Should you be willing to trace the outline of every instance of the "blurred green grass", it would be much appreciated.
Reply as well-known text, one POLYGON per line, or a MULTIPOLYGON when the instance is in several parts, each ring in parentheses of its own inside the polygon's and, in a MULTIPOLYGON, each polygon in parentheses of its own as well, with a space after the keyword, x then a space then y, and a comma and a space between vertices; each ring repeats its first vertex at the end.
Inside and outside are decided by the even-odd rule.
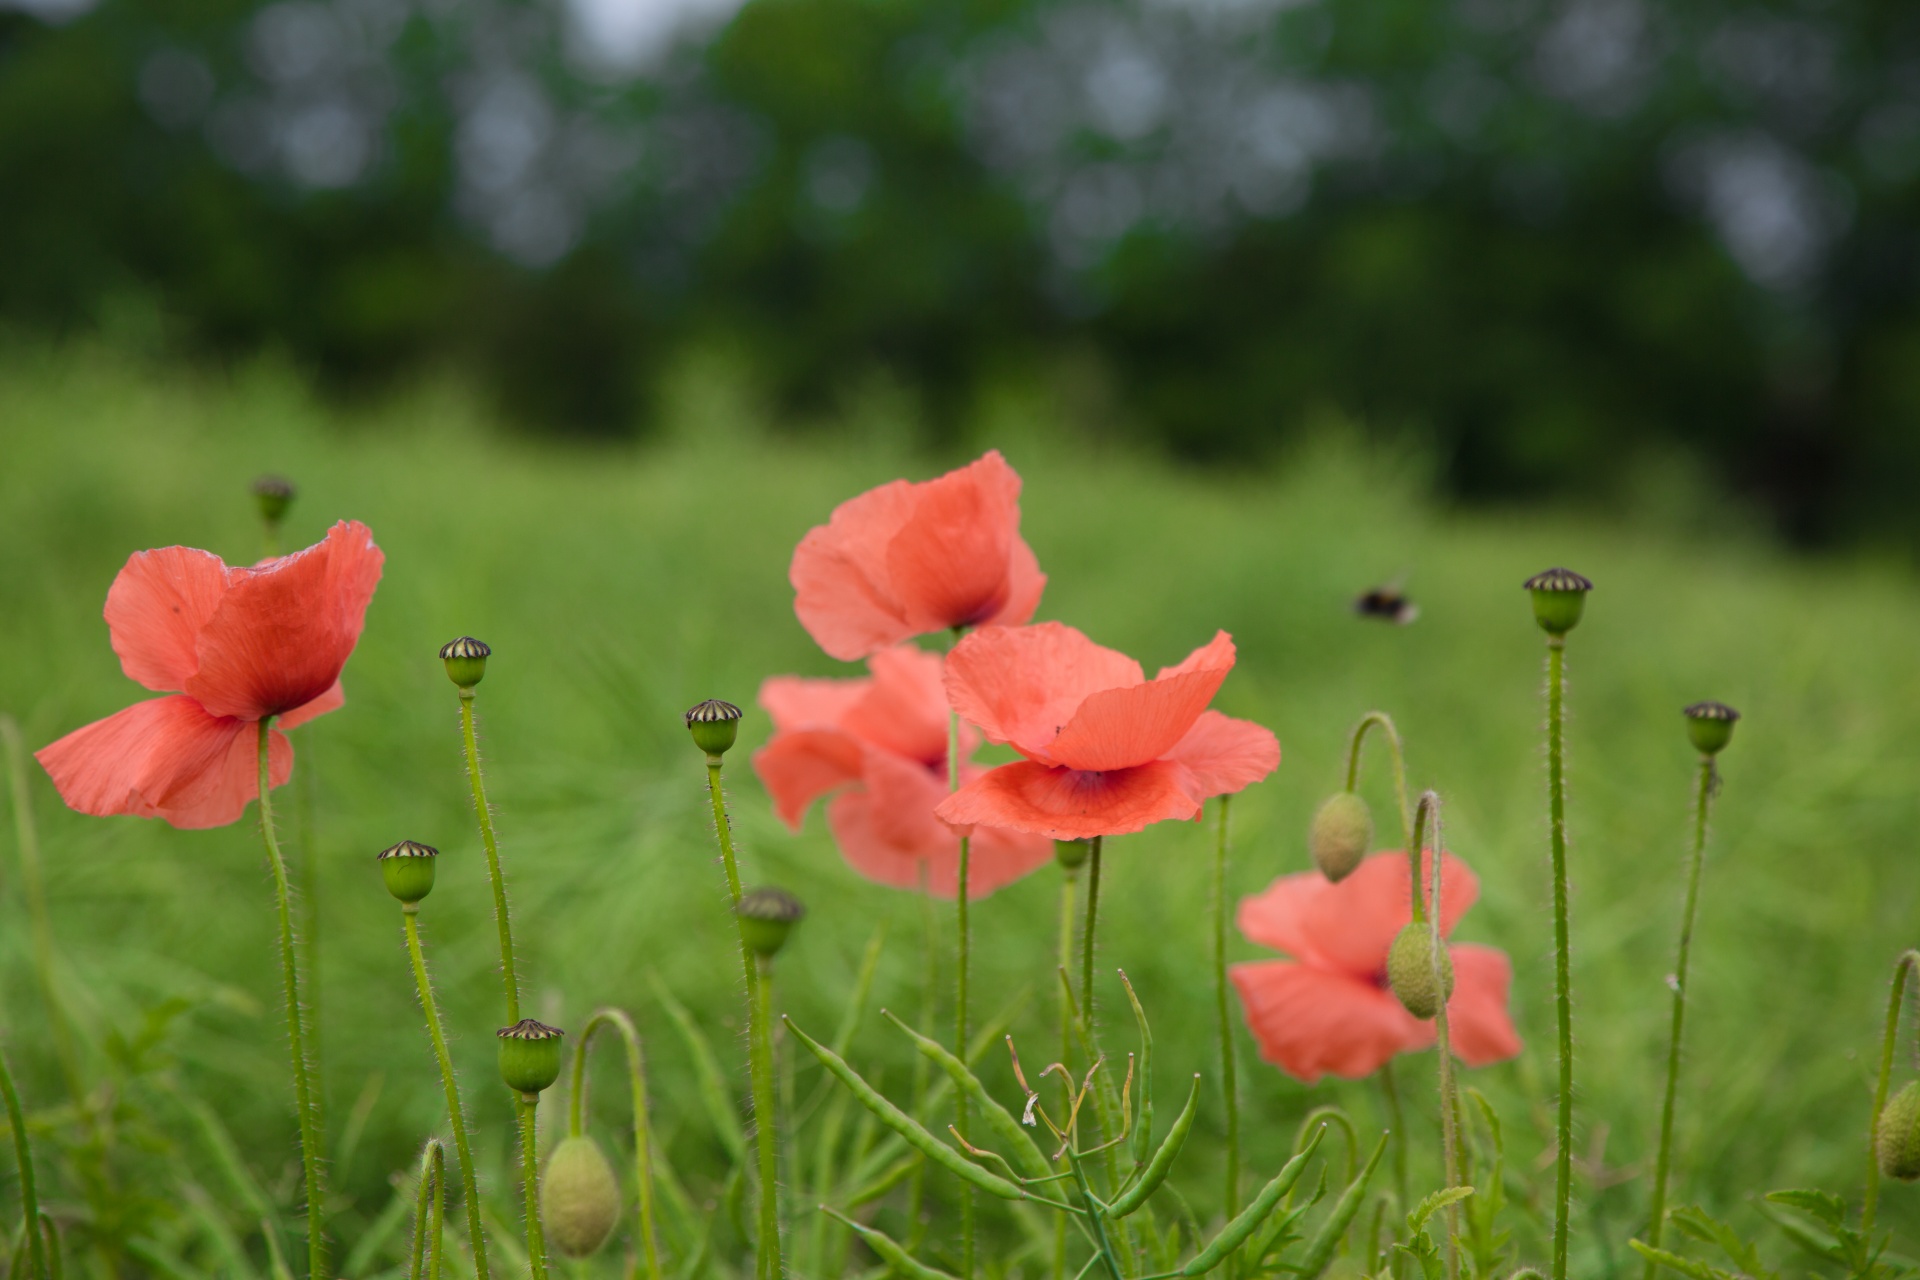
MULTIPOLYGON (((1599 584, 1570 647, 1573 920, 1582 1156, 1602 1162, 1575 1252, 1581 1274, 1625 1274, 1651 1159, 1692 764, 1678 708, 1709 696, 1742 709, 1709 853, 1681 1108, 1677 1195, 1758 1229, 1757 1191, 1815 1183, 1858 1196, 1872 1067, 1892 958, 1915 939, 1920 592, 1897 565, 1787 558, 1731 529, 1722 535, 1597 513, 1458 513, 1425 502, 1417 460, 1379 456, 1338 430, 1272 469, 1194 474, 1052 430, 1044 403, 979 414, 969 447, 999 446, 1025 477, 1024 528, 1051 580, 1041 610, 1157 667, 1227 628, 1241 655, 1217 705, 1275 728, 1285 760, 1234 807, 1234 893, 1303 868, 1306 817, 1339 779, 1346 732, 1369 707, 1391 712, 1408 740, 1412 783, 1443 792, 1450 843, 1480 874, 1483 895, 1459 935, 1509 950, 1525 1056, 1466 1076, 1501 1109, 1517 1169, 1532 1170, 1551 1137, 1552 1009, 1540 690, 1543 649, 1518 583, 1547 564, 1570 564, 1599 584), (1423 616, 1404 630, 1357 621, 1350 597, 1402 572, 1423 616)), ((802 440, 769 426, 720 369, 681 380, 664 440, 642 447, 537 446, 501 432, 452 384, 375 405, 324 406, 272 361, 213 376, 168 371, 109 351, 13 347, 0 357, 0 699, 35 747, 145 695, 121 675, 99 613, 108 583, 131 550, 179 542, 250 560, 260 545, 247 483, 276 470, 300 485, 285 537, 302 546, 338 517, 366 520, 389 557, 338 711, 293 734, 314 789, 326 1085, 335 1144, 358 1106, 366 1135, 335 1173, 346 1234, 386 1204, 388 1174, 408 1164, 442 1107, 375 851, 405 836, 447 854, 422 921, 496 1190, 510 1196, 508 1108, 490 1080, 498 992, 484 872, 458 754, 456 700, 433 651, 464 632, 495 648, 478 706, 533 1013, 566 1026, 602 1002, 632 1009, 649 1041, 660 1121, 682 1173, 705 1189, 722 1159, 694 1101, 691 1067, 646 981, 656 972, 727 1047, 739 1002, 698 765, 678 713, 708 695, 748 705, 744 748, 768 733, 752 694, 770 673, 853 674, 820 654, 793 619, 785 571, 794 542, 843 498, 899 474, 922 477, 964 460, 898 453, 880 402, 802 440)), ((206 833, 70 814, 37 772, 33 784, 67 986, 95 1045, 175 997, 192 1002, 160 1050, 185 1088, 215 1105, 266 1182, 292 1196, 295 1150, 273 969, 269 886, 253 820, 206 833)), ((731 758, 731 796, 749 879, 789 885, 812 911, 782 963, 781 1000, 803 1026, 831 1027, 876 921, 893 924, 876 1004, 918 1005, 921 904, 848 872, 816 815, 798 837, 775 822, 743 751, 731 758)), ((1101 932, 1104 962, 1126 968, 1154 1017, 1162 1079, 1214 1068, 1206 948, 1208 832, 1168 823, 1111 847, 1101 932)), ((1050 1044, 1056 878, 1048 871, 990 898, 976 914, 979 1016, 1024 991, 1015 1031, 1050 1044)), ((0 998, 8 1051, 42 1105, 57 1092, 11 858, 0 863, 0 998)), ((1248 1147, 1256 1168, 1276 1167, 1304 1111, 1327 1100, 1378 1117, 1372 1083, 1300 1086, 1257 1061, 1241 1035, 1248 1147)), ((1218 1204, 1217 1142, 1193 1143, 1175 1180, 1204 1216, 1218 1204)), ((1882 1214, 1910 1251, 1920 1240, 1913 1192, 1891 1187, 1882 1214)), ((875 1016, 855 1041, 862 1063, 908 1061, 875 1016)), ((1432 1110, 1430 1057, 1400 1075, 1422 1118, 1432 1110)), ((1386 769, 1374 767, 1370 791, 1384 820, 1386 769)))

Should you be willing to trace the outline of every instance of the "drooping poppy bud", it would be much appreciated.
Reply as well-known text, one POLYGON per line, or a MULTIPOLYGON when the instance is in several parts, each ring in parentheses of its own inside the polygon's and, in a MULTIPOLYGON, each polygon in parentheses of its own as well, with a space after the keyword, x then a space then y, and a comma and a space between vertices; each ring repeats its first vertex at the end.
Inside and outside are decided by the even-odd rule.
POLYGON ((1395 939, 1388 954, 1387 973, 1390 987, 1405 1008, 1416 1017, 1425 1020, 1435 1018, 1454 989, 1454 974, 1451 958, 1444 946, 1439 948, 1440 989, 1436 989, 1434 966, 1434 941, 1432 927, 1423 921, 1405 925, 1395 939))
POLYGON ((410 840, 404 840, 379 853, 378 857, 384 882, 391 895, 403 904, 412 905, 425 898, 434 887, 438 853, 436 848, 410 840))
POLYGON ((749 947, 759 956, 769 959, 782 948, 794 924, 804 917, 805 908, 796 898, 782 889, 770 887, 758 887, 744 892, 736 909, 744 937, 749 947))
POLYGON ((1310 825, 1309 846, 1313 861, 1328 881, 1337 883, 1353 872, 1364 858, 1372 842, 1373 827, 1369 808, 1357 792, 1343 791, 1332 796, 1319 807, 1310 825))
POLYGON ((1920 1180, 1920 1080, 1907 1084, 1887 1102, 1875 1124, 1875 1157, 1884 1176, 1906 1181, 1920 1180))
POLYGON ((684 715, 685 722, 691 733, 695 745, 708 755, 710 761, 715 761, 734 745, 742 712, 737 705, 718 699, 708 699, 689 709, 684 715))
POLYGON ((1082 839, 1054 840, 1055 860, 1061 868, 1070 872, 1075 871, 1085 863, 1090 855, 1091 849, 1090 841, 1082 839))
POLYGON ((1738 711, 1722 703, 1711 701, 1703 701, 1684 708, 1689 737, 1694 747, 1704 755, 1716 755, 1728 744, 1736 721, 1741 717, 1738 711))
POLYGON ((444 662, 448 676, 462 690, 470 690, 483 679, 491 649, 486 643, 469 636, 462 636, 448 642, 439 649, 439 656, 444 662))
POLYGON ((1523 585, 1529 591, 1536 620, 1540 627, 1552 636, 1562 636, 1575 627, 1581 619, 1586 594, 1593 589, 1593 583, 1583 576, 1565 568, 1555 567, 1530 577, 1523 585))
POLYGON ((521 1094, 536 1094, 550 1086, 557 1078, 561 1068, 561 1030, 526 1017, 512 1026, 500 1029, 497 1033, 499 1047, 498 1058, 501 1075, 508 1087, 521 1094))
POLYGON ((295 486, 286 478, 276 475, 262 475, 253 482, 251 488, 263 520, 269 526, 278 526, 297 494, 295 486))
POLYGON ((585 1134, 567 1137, 558 1144, 550 1156, 541 1182, 541 1208, 548 1239, 563 1256, 576 1259, 591 1256, 603 1246, 620 1219, 621 1195, 615 1172, 596 1142, 585 1134))

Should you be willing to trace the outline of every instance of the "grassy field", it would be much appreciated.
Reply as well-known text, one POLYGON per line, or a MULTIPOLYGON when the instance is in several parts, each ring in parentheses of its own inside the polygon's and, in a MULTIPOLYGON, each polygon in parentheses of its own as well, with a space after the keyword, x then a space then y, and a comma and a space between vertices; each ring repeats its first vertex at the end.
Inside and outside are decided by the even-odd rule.
MULTIPOLYGON (((1417 468, 1331 438, 1270 472, 1196 475, 1047 430, 1041 406, 984 414, 969 448, 1000 447, 1025 477, 1024 528, 1051 580, 1040 611, 1159 666, 1227 628, 1241 656, 1216 705, 1276 729, 1283 766, 1238 802, 1232 884, 1242 894, 1306 866, 1306 818, 1339 780, 1345 734, 1370 707, 1395 715, 1408 742, 1413 781, 1446 797, 1450 845, 1479 871, 1484 894, 1458 936, 1504 947, 1515 960, 1514 1012, 1529 1049, 1518 1061, 1466 1075, 1500 1108, 1517 1171, 1543 1197, 1550 1140, 1553 1014, 1541 722, 1542 645, 1519 582, 1550 563, 1578 568, 1598 584, 1569 649, 1572 859, 1582 1176, 1576 1274, 1638 1274, 1625 1242, 1642 1214, 1656 1121, 1692 764, 1678 708, 1711 696, 1746 713, 1724 765, 1700 926, 1674 1195, 1762 1233, 1757 1192, 1807 1184, 1859 1196, 1871 1078, 1892 959, 1915 939, 1920 813, 1920 592, 1903 569, 1864 560, 1791 560, 1736 531, 1717 536, 1593 515, 1449 513, 1422 498, 1417 468), (1424 613, 1404 630, 1358 621, 1346 607, 1356 591, 1402 573, 1424 613)), ((296 794, 306 784, 318 895, 321 1018, 339 1236, 349 1242, 382 1212, 442 1108, 399 937, 372 855, 405 836, 445 852, 423 923, 501 1213, 514 1220, 508 1107, 490 1065, 499 1004, 486 881, 459 756, 455 695, 433 654, 442 641, 469 632, 495 649, 478 705, 534 1013, 567 1026, 602 1002, 631 1009, 648 1041, 661 1128, 689 1190, 710 1196, 725 1162, 651 977, 691 1007, 734 1068, 738 980, 696 756, 678 713, 709 695, 749 705, 764 675, 841 673, 794 621, 785 573, 794 542, 840 500, 894 475, 927 476, 967 458, 906 456, 868 423, 794 439, 767 428, 719 378, 680 386, 664 441, 633 447, 540 444, 493 431, 473 404, 447 387, 352 411, 324 407, 271 364, 219 378, 178 375, 105 353, 15 349, 0 362, 0 697, 34 747, 146 695, 121 675, 99 613, 108 583, 131 550, 180 542, 248 561, 260 548, 247 482, 271 469, 299 483, 287 540, 304 546, 340 516, 367 521, 389 558, 338 712, 297 731, 296 794)), ((271 1198, 299 1194, 265 866, 253 820, 210 832, 70 814, 36 769, 32 781, 65 996, 83 1027, 87 1074, 114 1090, 128 1214, 175 1222, 191 1186, 235 1203, 184 1098, 208 1103, 271 1198)), ((918 1007, 922 903, 861 881, 842 864, 817 814, 797 837, 776 822, 740 751, 730 789, 749 879, 788 885, 812 910, 782 962, 781 1002, 803 1027, 831 1028, 876 922, 891 928, 875 1004, 918 1007)), ((1102 956, 1131 974, 1155 1020, 1163 1082, 1214 1064, 1206 938, 1207 832, 1169 823, 1111 846, 1102 956)), ((1017 1034, 1050 1043, 1056 878, 1049 870, 988 899, 975 916, 980 1016, 1010 1004, 1017 1034)), ((0 1023, 40 1129, 66 1124, 8 836, 0 866, 0 1023)), ((1382 1110, 1372 1082, 1303 1087, 1258 1062, 1241 1036, 1251 1166, 1277 1168, 1305 1111, 1330 1101, 1375 1124, 1382 1110)), ((1204 1219, 1219 1200, 1218 1108, 1209 1107, 1175 1180, 1204 1219)), ((1415 1175, 1433 1178, 1431 1054, 1399 1070, 1417 1112, 1415 1175)), ((876 1016, 857 1036, 855 1057, 904 1082, 908 1057, 876 1016)), ((1920 1199, 1894 1185, 1881 1213, 1907 1252, 1920 1248, 1920 1199)), ((75 1169, 55 1167, 53 1201, 77 1213, 75 1169)), ((367 1275, 396 1264, 399 1238, 360 1262, 367 1275)), ((1542 1260, 1537 1220, 1522 1219, 1523 1259, 1542 1260)), ((764 740, 766 717, 750 708, 742 744, 764 740)), ((1389 813, 1383 767, 1369 783, 1377 814, 1389 813)), ((601 1116, 621 1115, 610 1071, 601 1116)))

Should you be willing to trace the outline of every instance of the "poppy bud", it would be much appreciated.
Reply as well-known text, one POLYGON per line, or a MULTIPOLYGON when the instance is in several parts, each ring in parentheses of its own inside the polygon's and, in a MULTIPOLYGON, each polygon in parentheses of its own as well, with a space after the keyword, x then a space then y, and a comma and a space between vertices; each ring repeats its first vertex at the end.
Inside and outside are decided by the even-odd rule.
POLYGON ((510 1089, 522 1094, 535 1094, 552 1085, 561 1070, 561 1030, 529 1018, 497 1031, 499 1046, 498 1060, 502 1078, 510 1089))
POLYGON ((1310 826, 1309 846, 1312 859, 1328 881, 1337 882, 1349 875, 1359 866, 1372 842, 1372 823, 1369 809, 1364 800, 1354 792, 1344 791, 1331 796, 1317 811, 1310 826))
POLYGON ((736 909, 745 941, 756 954, 769 959, 782 948, 793 925, 805 915, 805 909, 800 902, 785 890, 769 887, 759 887, 744 892, 736 909))
POLYGON ((541 1208, 548 1239, 563 1256, 582 1259, 598 1251, 610 1236, 621 1215, 621 1194, 614 1171, 597 1143, 590 1136, 578 1135, 563 1139, 550 1156, 541 1183, 541 1208))
POLYGON ((490 647, 484 642, 469 636, 462 636, 448 642, 439 649, 439 657, 443 660, 449 678, 463 691, 472 689, 484 678, 487 660, 491 652, 490 647))
POLYGON ((1905 1181, 1920 1179, 1920 1081, 1907 1083, 1886 1105, 1875 1123, 1875 1156, 1881 1171, 1885 1176, 1905 1181))
POLYGON ((275 475, 262 475, 254 481, 251 488, 263 520, 268 526, 278 526, 296 495, 297 491, 294 485, 283 477, 275 475))
POLYGON ((1440 975, 1445 995, 1435 989, 1433 933, 1430 923, 1418 922, 1406 925, 1396 937, 1390 948, 1387 964, 1389 985, 1404 1007, 1416 1017, 1426 1021, 1435 1017, 1454 990, 1454 973, 1450 956, 1443 945, 1439 950, 1440 975))
POLYGON ((695 745, 707 754, 711 762, 715 761, 734 745, 742 712, 738 706, 720 699, 708 699, 689 709, 683 717, 692 735, 695 745))
POLYGON ((1581 619, 1586 594, 1593 589, 1593 583, 1582 575, 1556 566, 1533 576, 1524 583, 1524 588, 1530 592, 1536 620, 1542 629, 1554 636, 1562 636, 1576 626, 1581 619))
POLYGON ((1056 861, 1065 871, 1075 871, 1084 864, 1090 855, 1091 845, 1089 841, 1084 839, 1071 839, 1069 840, 1056 840, 1054 844, 1056 861))
POLYGON ((410 840, 404 840, 379 853, 378 857, 383 878, 388 891, 403 904, 414 905, 429 894, 434 886, 438 853, 436 848, 410 840))
POLYGON ((1696 749, 1705 755, 1715 755, 1729 743, 1735 722, 1740 718, 1740 712, 1722 703, 1711 701, 1703 701, 1684 708, 1689 738, 1696 749))

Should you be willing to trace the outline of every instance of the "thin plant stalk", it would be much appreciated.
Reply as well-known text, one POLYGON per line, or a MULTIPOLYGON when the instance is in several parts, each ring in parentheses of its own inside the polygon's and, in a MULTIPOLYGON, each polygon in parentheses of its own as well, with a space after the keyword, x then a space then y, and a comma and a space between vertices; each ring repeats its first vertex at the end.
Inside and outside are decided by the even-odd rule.
POLYGON ((33 1161, 23 1111, 12 1075, 3 1054, 0 1054, 0 1093, 4 1093, 4 1101, 12 1134, 19 1171, 24 1222, 28 1236, 28 1250, 30 1273, 33 1280, 47 1280, 50 1275, 43 1236, 40 1227, 41 1217, 33 1161))
MULTIPOLYGON (((1072 867, 1062 867, 1059 922, 1058 967, 1062 974, 1069 972, 1072 964, 1075 927, 1075 903, 1079 869, 1072 867)), ((1073 1038, 1073 1004, 1068 990, 1063 984, 1060 1002, 1060 1060, 1063 1065, 1070 1064, 1073 1038)), ((1054 1280, 1066 1280, 1067 1244, 1067 1217, 1056 1213, 1054 1222, 1053 1269, 1054 1280)))
POLYGON ((1082 947, 1082 980, 1080 1002, 1080 1016, 1084 1035, 1090 1050, 1093 1043, 1094 1000, 1093 981, 1097 917, 1104 836, 1096 836, 1091 839, 1088 857, 1088 891, 1086 912, 1081 941, 1082 947))
POLYGON ((258 795, 263 837, 275 879, 281 960, 302 1151, 303 1180, 307 1206, 309 1269, 310 1280, 323 1280, 328 1276, 325 1231, 324 1187, 319 1134, 311 1080, 312 1070, 305 1042, 298 961, 287 870, 277 837, 270 793, 270 717, 258 721, 258 795))
MULTIPOLYGON (((304 972, 307 978, 304 1014, 311 1053, 316 1062, 323 1061, 321 980, 319 866, 314 833, 314 794, 317 776, 311 743, 302 749, 303 767, 295 781, 295 823, 299 838, 295 866, 298 878, 304 972)), ((320 1080, 315 1099, 319 1126, 325 1128, 325 1081, 320 1080)))
MULTIPOLYGON (((1657 1248, 1661 1243, 1666 1213, 1666 1196, 1670 1172, 1673 1125, 1684 1023, 1691 943, 1696 919, 1698 896, 1715 774, 1713 756, 1701 754, 1692 845, 1674 979, 1669 1052, 1647 1238, 1647 1244, 1657 1248)), ((1653 1280, 1657 1265, 1649 1259, 1646 1265, 1646 1280, 1653 1280)))
POLYGON ((474 709, 474 687, 459 688, 461 723, 467 772, 488 866, 499 940, 508 1026, 520 1021, 520 992, 517 976, 508 904, 497 839, 486 793, 477 740, 474 709))
POLYGON ((482 1210, 468 1132, 457 1081, 427 969, 417 923, 418 907, 415 903, 402 904, 405 937, 419 998, 425 1015, 445 1094, 462 1181, 463 1197, 478 1280, 488 1280, 489 1270, 482 1224, 482 1210))
MULTIPOLYGON (((970 953, 969 887, 970 835, 961 835, 958 846, 956 909, 957 947, 954 1053, 965 1061, 968 1044, 970 953)), ((972 1280, 975 1267, 975 1200, 971 1186, 961 1188, 961 1280, 972 1280)), ((958 791, 960 783, 960 720, 958 712, 950 710, 947 757, 950 791, 958 791)), ((963 1143, 970 1140, 970 1106, 965 1090, 956 1090, 956 1131, 963 1143)))
POLYGON ((1394 1144, 1396 1189, 1403 1214, 1410 1209, 1406 1134, 1404 1116, 1393 1071, 1393 1062, 1390 1058, 1382 1067, 1379 1076, 1388 1111, 1389 1124, 1396 1140, 1394 1144))
POLYGON ((650 1116, 642 1042, 630 1018, 619 1009, 606 1008, 595 1011, 580 1034, 573 1059, 569 1105, 569 1136, 579 1137, 585 1132, 586 1056, 594 1034, 603 1026, 612 1027, 622 1038, 626 1055, 632 1110, 639 1225, 647 1280, 661 1280, 662 1273, 655 1228, 650 1116))
POLYGON ((548 1261, 539 1207, 539 1182, 537 1132, 538 1093, 521 1093, 517 1098, 525 1211, 525 1229, 532 1280, 547 1280, 548 1261))
POLYGON ((1384 734, 1388 742, 1393 771, 1398 814, 1404 839, 1411 843, 1412 810, 1407 786, 1403 744, 1394 722, 1386 713, 1375 710, 1365 714, 1353 732, 1350 745, 1346 789, 1350 792, 1356 790, 1362 756, 1362 749, 1369 730, 1377 728, 1384 734))
POLYGON ((1920 968, 1920 950, 1908 949, 1898 958, 1888 1004, 1883 1042, 1867 1142, 1867 1177, 1862 1216, 1861 1236, 1871 1242, 1879 1191, 1880 1173, 1875 1147, 1879 1120, 1887 1101, 1897 1036, 1899 1012, 1908 981, 1920 968))
POLYGON ((1550 847, 1553 881, 1556 998, 1555 1002, 1559 1062, 1556 1128, 1554 1229, 1551 1280, 1567 1280, 1571 1168, 1573 1087, 1573 1037, 1570 985, 1570 956, 1564 762, 1564 635, 1548 635, 1548 748, 1550 847))
POLYGON ((1225 1213, 1230 1220, 1239 1212, 1239 1180, 1240 1172, 1237 1073, 1226 956, 1228 931, 1228 897, 1226 881, 1228 854, 1230 795, 1221 795, 1218 805, 1218 822, 1212 885, 1213 913, 1213 953, 1218 1028, 1226 1122, 1225 1213))
MULTIPOLYGON (((1465 1182, 1458 1127, 1458 1096, 1452 1061, 1445 982, 1442 967, 1444 941, 1441 936, 1442 866, 1444 847, 1440 802, 1438 794, 1430 790, 1421 795, 1414 817, 1414 837, 1411 847, 1418 850, 1422 844, 1421 827, 1430 818, 1433 850, 1430 909, 1426 912, 1433 982, 1443 995, 1435 1019, 1438 1082, 1441 1114, 1443 1172, 1446 1186, 1459 1186, 1465 1182)), ((1459 1267, 1457 1203, 1448 1205, 1448 1277, 1457 1280, 1459 1267)), ((1419 920, 1418 905, 1422 896, 1420 873, 1422 858, 1418 852, 1414 856, 1414 896, 1416 924, 1419 920)))
POLYGON ((408 1276, 412 1280, 440 1280, 443 1246, 444 1200, 444 1148, 437 1138, 429 1138, 423 1151, 420 1183, 416 1193, 415 1232, 410 1253, 408 1276))

